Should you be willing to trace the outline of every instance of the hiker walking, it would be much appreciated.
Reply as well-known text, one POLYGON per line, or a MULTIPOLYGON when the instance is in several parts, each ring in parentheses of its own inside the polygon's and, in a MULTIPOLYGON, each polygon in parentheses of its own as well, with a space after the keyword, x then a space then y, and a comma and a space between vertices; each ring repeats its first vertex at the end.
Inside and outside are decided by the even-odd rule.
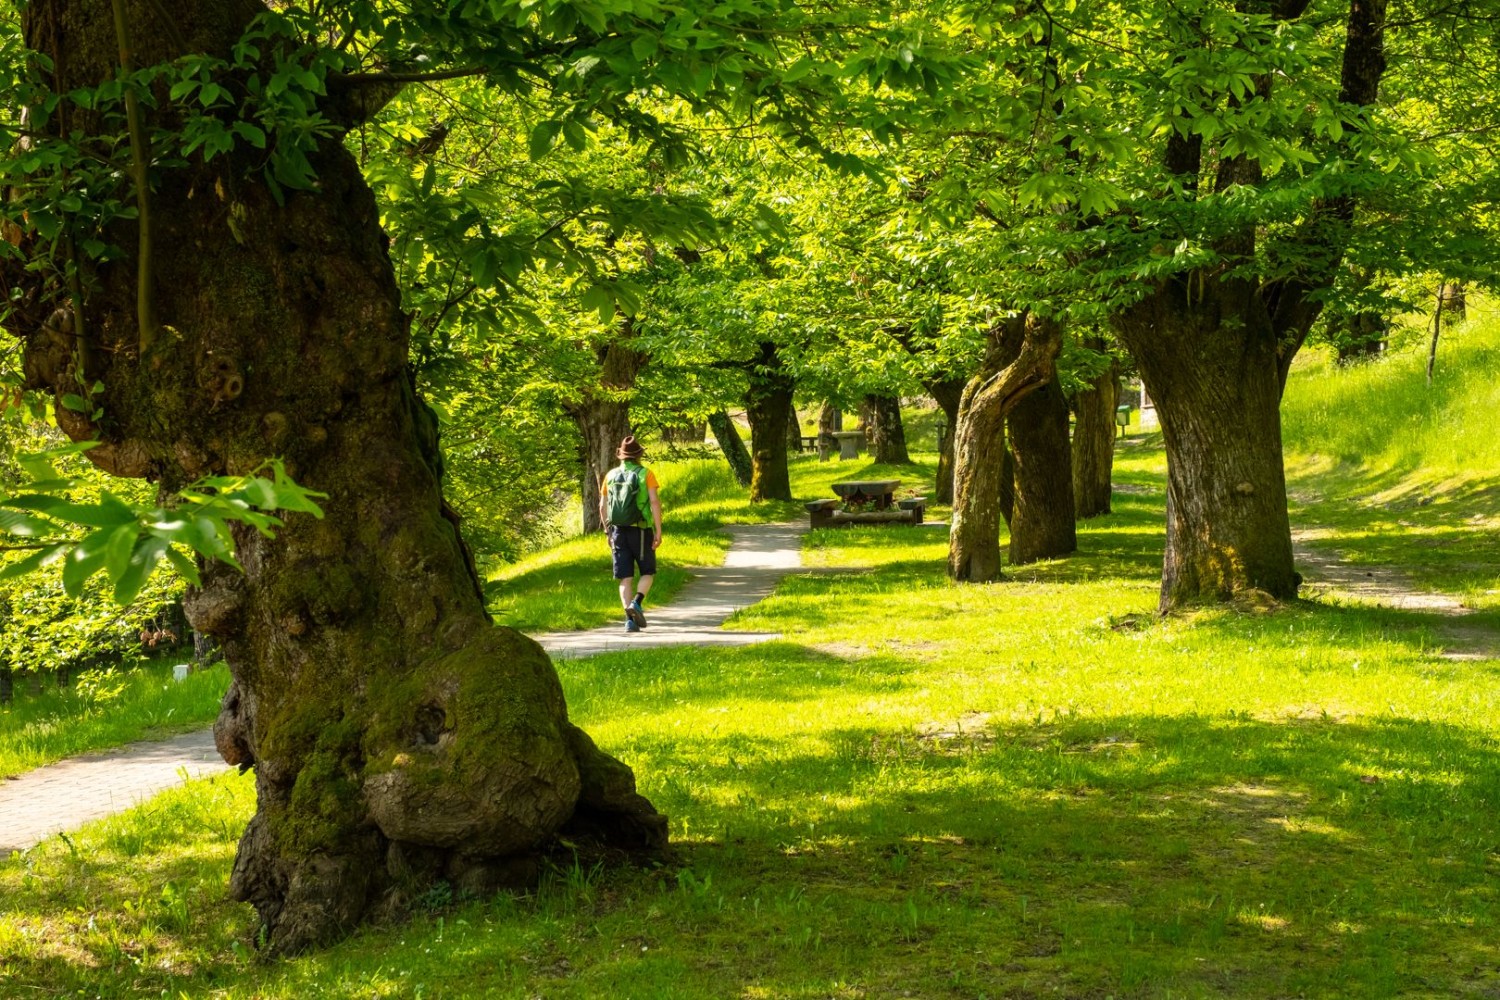
POLYGON ((655 551, 662 538, 662 516, 658 482, 654 474, 640 464, 645 451, 632 435, 626 435, 616 451, 621 464, 608 473, 600 491, 600 513, 611 547, 613 572, 626 616, 625 631, 631 634, 647 627, 642 605, 651 587, 656 569, 655 551), (634 582, 636 567, 640 570, 638 582, 634 582))

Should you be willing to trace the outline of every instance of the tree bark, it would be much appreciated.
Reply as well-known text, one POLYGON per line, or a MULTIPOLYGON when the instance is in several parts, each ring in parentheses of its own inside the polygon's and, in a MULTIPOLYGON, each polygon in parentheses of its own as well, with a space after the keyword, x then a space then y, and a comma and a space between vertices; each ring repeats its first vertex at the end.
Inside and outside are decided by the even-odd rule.
POLYGON ((708 421, 709 426, 737 481, 742 486, 749 486, 752 478, 752 465, 750 457, 737 428, 727 413, 721 410, 711 416, 708 421))
POLYGON ((0 665, 0 705, 8 706, 12 704, 14 696, 13 669, 10 664, 0 665))
POLYGON ((794 406, 788 408, 787 437, 788 450, 799 452, 803 452, 802 435, 800 421, 794 406))
POLYGON ((789 412, 792 408, 794 383, 786 372, 775 343, 763 342, 759 347, 758 355, 748 368, 749 385, 745 397, 745 404, 751 430, 752 475, 750 485, 750 501, 755 502, 767 500, 791 500, 786 431, 789 412))
MULTIPOLYGON (((159 169, 154 183, 156 306, 165 336, 142 357, 135 314, 137 262, 129 251, 87 276, 84 304, 93 348, 84 383, 102 382, 99 422, 56 404, 58 425, 74 439, 100 438, 89 459, 114 475, 156 478, 169 490, 205 474, 246 473, 278 454, 302 484, 326 492, 324 519, 293 515, 273 539, 236 529, 240 571, 212 564, 185 603, 192 625, 221 642, 233 679, 214 731, 225 760, 256 769, 257 806, 234 861, 230 893, 256 907, 270 950, 287 953, 329 941, 439 879, 475 892, 535 878, 541 855, 560 837, 651 851, 665 844, 666 822, 634 789, 634 776, 569 721, 558 678, 546 654, 526 636, 488 621, 471 559, 442 496, 436 417, 419 399, 407 370, 409 337, 374 198, 335 136, 312 155, 319 186, 274 198, 262 180, 263 155, 256 149, 159 169), (231 208, 242 221, 235 231, 223 223, 231 208)), ((26 44, 53 57, 61 93, 114 76, 114 42, 107 0, 38 0, 23 12, 26 44)), ((71 323, 46 322, 70 304, 15 264, 0 264, 0 278, 27 289, 5 326, 23 340, 27 385, 55 394, 80 391, 71 323)), ((162 1, 192 51, 227 58, 260 4, 162 1)), ((181 55, 155 30, 138 37, 143 66, 181 55)), ((106 235, 118 247, 135 246, 133 222, 115 222, 106 235)), ((93 114, 74 108, 71 127, 103 132, 93 114)))
POLYGON ((1007 419, 1011 453, 1014 464, 1014 511, 1010 523, 1010 560, 1017 565, 1066 555, 1077 550, 1069 429, 1069 411, 1059 378, 1054 374, 1048 383, 1017 401, 1007 419))
POLYGON ((1027 312, 1000 321, 988 333, 985 354, 978 373, 966 385, 960 402, 955 439, 954 495, 948 573, 954 581, 983 582, 999 579, 1001 573, 999 485, 1005 442, 1005 419, 1023 396, 1051 381, 1061 341, 1061 327, 1053 320, 1027 312))
POLYGON ((1162 613, 1191 602, 1227 600, 1244 591, 1263 591, 1278 599, 1295 598, 1299 579, 1294 570, 1286 498, 1279 413, 1278 340, 1264 303, 1252 282, 1227 278, 1200 280, 1181 277, 1117 317, 1116 327, 1135 359, 1160 418, 1168 460, 1167 540, 1160 603, 1162 613))
POLYGON ((942 410, 946 421, 939 435, 939 457, 935 488, 935 502, 942 504, 951 504, 953 499, 954 440, 959 408, 966 381, 962 379, 930 380, 924 385, 942 410))
POLYGON ((582 527, 584 534, 603 531, 598 509, 602 480, 617 461, 616 454, 620 441, 631 432, 630 417, 630 401, 638 375, 647 362, 647 356, 633 347, 633 322, 627 318, 618 337, 599 347, 596 352, 599 365, 598 384, 587 387, 578 401, 563 404, 580 432, 582 527))
MULTIPOLYGON (((1117 430, 1116 409, 1119 404, 1119 363, 1112 357, 1108 368, 1075 395, 1076 422, 1072 444, 1073 491, 1076 518, 1084 519, 1110 513, 1112 498, 1112 466, 1117 430)), ((1102 338, 1090 338, 1086 346, 1096 351, 1104 351, 1106 346, 1102 338)))
POLYGON ((865 422, 866 434, 875 461, 884 464, 907 464, 911 461, 908 453, 898 397, 885 395, 869 394, 864 397, 861 413, 865 422))

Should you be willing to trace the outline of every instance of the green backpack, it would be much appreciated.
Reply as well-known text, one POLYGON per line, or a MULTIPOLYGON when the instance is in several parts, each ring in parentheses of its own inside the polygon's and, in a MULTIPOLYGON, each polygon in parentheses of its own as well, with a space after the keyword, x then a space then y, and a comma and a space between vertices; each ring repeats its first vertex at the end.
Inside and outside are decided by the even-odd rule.
POLYGON ((641 483, 645 474, 644 469, 621 466, 610 471, 606 479, 607 489, 606 511, 608 524, 612 526, 631 526, 643 519, 639 501, 641 483))

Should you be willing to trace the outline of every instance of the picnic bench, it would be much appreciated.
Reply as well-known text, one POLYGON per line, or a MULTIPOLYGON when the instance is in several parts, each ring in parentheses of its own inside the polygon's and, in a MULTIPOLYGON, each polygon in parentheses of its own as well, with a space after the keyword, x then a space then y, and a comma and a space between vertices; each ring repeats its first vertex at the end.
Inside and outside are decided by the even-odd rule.
POLYGON ((894 493, 900 486, 900 480, 841 481, 831 485, 838 498, 814 501, 805 504, 812 528, 842 526, 853 524, 921 524, 925 510, 926 497, 895 499, 894 493))
POLYGON ((846 431, 832 431, 832 437, 837 440, 840 449, 839 454, 840 460, 859 458, 859 445, 864 439, 864 432, 860 430, 850 430, 846 431))

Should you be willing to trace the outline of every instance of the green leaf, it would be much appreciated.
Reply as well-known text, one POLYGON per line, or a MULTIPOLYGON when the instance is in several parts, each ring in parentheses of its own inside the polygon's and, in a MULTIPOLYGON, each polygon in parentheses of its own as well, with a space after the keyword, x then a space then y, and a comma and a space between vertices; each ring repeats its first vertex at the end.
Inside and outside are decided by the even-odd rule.
POLYGON ((72 597, 79 597, 86 580, 105 565, 106 547, 113 530, 108 528, 101 528, 88 535, 65 556, 62 576, 65 592, 72 597))
POLYGON ((88 527, 111 528, 135 522, 138 516, 136 511, 112 495, 106 493, 99 502, 92 504, 82 504, 70 502, 57 497, 43 494, 28 494, 16 497, 6 502, 6 506, 38 512, 53 518, 88 527))
POLYGON ((556 121, 545 121, 539 123, 532 129, 527 147, 531 161, 537 161, 544 157, 551 149, 561 128, 561 123, 556 121))
POLYGON ((136 549, 124 574, 115 584, 114 600, 118 603, 124 605, 132 602, 149 579, 167 546, 166 542, 159 538, 147 536, 136 549))
POLYGON ((187 582, 193 586, 201 586, 201 578, 195 562, 190 558, 170 545, 165 549, 164 554, 179 575, 187 582))
POLYGON ((116 528, 109 536, 105 546, 105 568, 111 581, 117 583, 129 566, 131 558, 141 534, 138 525, 131 524, 116 528))
POLYGON ((56 527, 48 522, 19 511, 0 509, 0 531, 19 537, 30 538, 43 538, 56 534, 56 527))
POLYGON ((16 562, 0 568, 0 581, 21 577, 37 570, 68 549, 68 545, 57 545, 47 548, 41 549, 16 562))

